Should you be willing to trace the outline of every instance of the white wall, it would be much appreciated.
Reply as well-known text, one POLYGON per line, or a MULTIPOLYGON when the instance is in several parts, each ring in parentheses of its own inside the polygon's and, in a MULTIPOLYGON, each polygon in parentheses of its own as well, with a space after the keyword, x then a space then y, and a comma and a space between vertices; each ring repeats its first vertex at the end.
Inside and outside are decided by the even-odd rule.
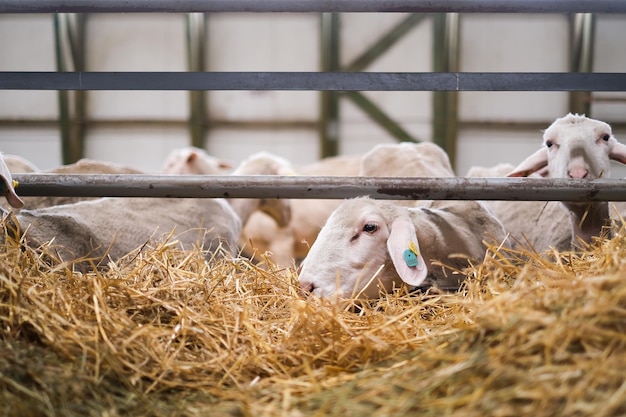
MULTIPOLYGON (((307 91, 208 91, 207 95, 210 126, 205 148, 214 155, 236 162, 259 150, 269 150, 301 164, 314 161, 320 152, 315 126, 319 111, 319 93, 307 91), (272 126, 273 121, 304 122, 306 126, 290 128, 272 126), (236 125, 241 122, 254 124, 254 128, 236 125)), ((95 120, 165 120, 173 123, 158 126, 98 125, 87 131, 86 153, 88 157, 119 162, 148 171, 157 171, 169 150, 188 144, 186 121, 189 110, 188 93, 183 91, 89 91, 87 105, 89 118, 95 120)), ((319 17, 315 14, 220 14, 207 16, 207 68, 214 71, 319 71, 319 17)), ((565 15, 467 14, 461 17, 461 71, 568 71, 568 21, 565 15)), ((551 121, 567 113, 568 95, 562 92, 462 92, 459 97, 461 127, 459 131, 457 173, 464 174, 471 165, 494 165, 499 162, 517 163, 540 145, 541 129, 517 130, 468 127, 462 123, 529 122, 546 127, 551 121)), ((92 14, 87 19, 87 71, 186 71, 185 16, 180 14, 92 14)), ((55 71, 53 20, 51 15, 0 15, 0 71, 55 71)), ((54 123, 40 128, 0 124, 0 151, 22 155, 45 170, 61 163, 59 133, 54 123)), ((432 92, 364 92, 372 100, 413 135, 424 140, 431 140, 432 92)), ((427 18, 365 71, 406 71, 427 72, 432 70, 432 22, 427 18)), ((390 13, 355 13, 341 15, 341 61, 346 66, 406 15, 390 13)), ((340 151, 345 154, 361 153, 382 142, 394 142, 392 138, 346 98, 342 98, 340 112, 340 151)), ((599 16, 597 21, 595 71, 626 72, 626 58, 621 41, 626 38, 626 15, 599 16)), ((55 119, 58 111, 56 91, 0 91, 0 119, 55 119)), ((593 104, 592 115, 604 120, 626 123, 626 103, 597 102, 593 104)), ((603 97, 624 97, 623 93, 597 93, 603 97)), ((617 132, 618 138, 626 143, 626 132, 617 132)))
MULTIPOLYGON (((209 152, 231 161, 239 161, 253 153, 263 150, 270 150, 299 164, 310 162, 319 154, 317 131, 313 129, 277 129, 267 128, 247 129, 232 127, 232 122, 269 122, 276 120, 291 122, 302 121, 312 123, 318 121, 319 93, 310 91, 209 91, 207 96, 210 120, 227 122, 231 127, 219 126, 210 132, 206 146, 209 152)), ((275 14, 267 15, 229 14, 212 14, 208 20, 208 69, 212 71, 319 71, 319 17, 314 14, 275 14)))
MULTIPOLYGON (((54 71, 54 35, 53 20, 47 15, 0 15, 0 71, 54 71)), ((59 132, 55 127, 20 127, 0 125, 0 151, 22 155, 40 167, 45 167, 58 164, 61 159, 59 132)), ((0 118, 7 119, 51 119, 57 117, 58 112, 57 93, 52 91, 39 91, 1 90, 0 95, 0 118)))

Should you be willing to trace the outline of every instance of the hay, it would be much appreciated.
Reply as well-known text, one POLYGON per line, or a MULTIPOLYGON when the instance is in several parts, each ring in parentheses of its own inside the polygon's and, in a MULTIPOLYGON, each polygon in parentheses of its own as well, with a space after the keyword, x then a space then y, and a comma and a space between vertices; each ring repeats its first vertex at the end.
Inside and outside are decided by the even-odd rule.
POLYGON ((600 239, 584 253, 553 253, 550 258, 527 251, 507 251, 492 246, 484 262, 463 272, 469 277, 462 290, 453 294, 408 294, 401 291, 364 304, 346 301, 300 298, 293 269, 281 269, 266 259, 260 266, 241 258, 206 261, 202 250, 180 251, 174 241, 146 248, 113 265, 105 272, 77 273, 67 264, 49 265, 40 253, 8 240, 0 249, 0 414, 9 416, 226 415, 250 416, 359 415, 507 416, 532 415, 618 416, 626 413, 626 236, 623 229, 613 240, 600 239))

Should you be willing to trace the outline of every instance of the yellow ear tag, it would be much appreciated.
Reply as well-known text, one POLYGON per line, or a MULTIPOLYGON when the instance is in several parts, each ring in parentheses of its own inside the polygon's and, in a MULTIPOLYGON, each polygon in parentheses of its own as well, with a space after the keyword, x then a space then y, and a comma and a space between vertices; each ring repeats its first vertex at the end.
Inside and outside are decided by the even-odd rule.
POLYGON ((409 244, 409 249, 405 250, 403 254, 403 257, 408 267, 414 267, 418 266, 418 260, 419 252, 415 244, 411 241, 409 244))
POLYGON ((19 182, 15 180, 12 180, 12 184, 13 188, 17 188, 19 184, 19 182))

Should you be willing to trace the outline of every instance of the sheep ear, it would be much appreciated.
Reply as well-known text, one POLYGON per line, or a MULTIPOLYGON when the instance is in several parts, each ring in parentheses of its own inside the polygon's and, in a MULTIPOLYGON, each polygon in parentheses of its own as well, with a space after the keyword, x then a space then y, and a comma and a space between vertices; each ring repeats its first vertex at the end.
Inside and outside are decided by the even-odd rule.
POLYGON ((391 226, 390 234, 387 241, 387 247, 396 271, 401 279, 408 285, 417 286, 421 284, 425 279, 428 271, 424 260, 419 249, 418 242, 413 224, 407 216, 402 216, 394 220, 391 226))
POLYGON ((543 147, 528 157, 517 166, 512 172, 507 175, 507 177, 526 177, 533 173, 538 171, 542 169, 548 165, 548 157, 547 148, 543 147))
POLYGON ((613 160, 619 162, 623 164, 626 164, 626 145, 623 144, 619 142, 615 142, 615 143, 609 156, 611 160, 613 160))
POLYGON ((7 166, 2 157, 0 157, 0 186, 3 194, 6 198, 10 206, 16 208, 20 208, 24 206, 23 202, 15 192, 12 177, 10 172, 7 166))
POLYGON ((186 161, 188 164, 193 162, 198 158, 198 154, 195 152, 191 152, 188 156, 186 161))
POLYGON ((218 164, 219 168, 224 169, 232 169, 234 165, 229 162, 221 160, 219 160, 218 164))

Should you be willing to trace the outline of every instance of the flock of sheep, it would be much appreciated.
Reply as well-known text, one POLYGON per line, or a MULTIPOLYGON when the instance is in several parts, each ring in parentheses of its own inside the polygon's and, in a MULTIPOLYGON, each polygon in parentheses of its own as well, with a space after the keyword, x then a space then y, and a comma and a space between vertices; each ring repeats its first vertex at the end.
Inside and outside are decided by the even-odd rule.
MULTIPOLYGON (((184 249, 199 244, 209 256, 253 256, 266 252, 277 265, 298 265, 300 287, 304 293, 322 297, 332 296, 370 298, 403 286, 411 288, 435 286, 444 289, 458 289, 460 275, 451 273, 485 257, 487 241, 509 246, 522 242, 541 252, 551 247, 561 250, 576 248, 609 230, 610 212, 608 202, 588 202, 438 201, 381 201, 365 196, 348 200, 148 198, 98 198, 94 199, 35 197, 21 198, 15 193, 11 174, 38 171, 21 158, 5 155, 0 166, 0 175, 8 205, 18 210, 4 213, 8 234, 34 247, 45 246, 60 262, 75 262, 77 268, 107 267, 108 261, 117 261, 159 239, 168 238, 178 241, 184 249)), ((251 156, 236 168, 195 148, 180 149, 170 155, 163 167, 163 173, 206 175, 260 175, 436 177, 454 177, 447 153, 432 143, 377 145, 364 155, 327 158, 307 166, 294 167, 284 159, 264 152, 251 156)), ((616 140, 608 124, 580 115, 569 114, 556 120, 544 133, 542 147, 516 167, 504 164, 491 168, 473 167, 466 176, 499 177, 541 176, 555 178, 597 179, 610 177, 610 160, 626 163, 626 146, 616 140)), ((51 171, 60 173, 139 173, 132 169, 95 161, 83 160, 51 171)))

